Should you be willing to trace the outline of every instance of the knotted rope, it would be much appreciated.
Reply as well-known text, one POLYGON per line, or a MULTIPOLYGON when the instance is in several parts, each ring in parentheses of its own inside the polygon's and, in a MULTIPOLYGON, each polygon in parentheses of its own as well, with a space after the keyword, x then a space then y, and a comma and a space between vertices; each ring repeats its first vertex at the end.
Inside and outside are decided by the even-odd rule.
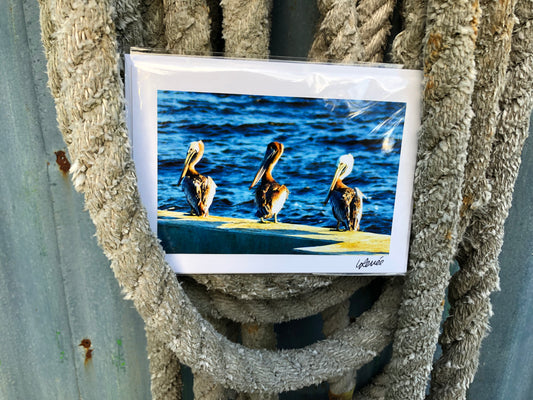
MULTIPOLYGON (((471 1, 405 1, 404 30, 394 41, 394 56, 412 68, 424 63, 424 113, 419 145, 409 271, 404 284, 397 278, 390 281, 372 308, 347 326, 346 300, 370 278, 291 276, 197 276, 182 279, 181 285, 164 260, 162 249, 151 231, 139 198, 124 119, 122 85, 118 72, 117 48, 126 49, 133 45, 165 46, 169 51, 211 54, 213 1, 71 1, 40 0, 42 37, 46 52, 51 93, 55 97, 58 122, 72 159, 72 177, 75 188, 84 194, 87 208, 95 224, 98 239, 127 298, 131 299, 145 322, 148 341, 153 399, 180 398, 179 359, 195 372, 195 394, 205 399, 226 398, 231 390, 265 396, 330 380, 332 391, 350 396, 355 384, 354 371, 372 359, 394 338, 392 359, 383 373, 358 394, 363 398, 419 399, 424 398, 441 318, 441 307, 449 278, 448 267, 458 248, 460 269, 449 285, 453 315, 446 322, 440 339, 444 355, 437 361, 431 383, 431 398, 463 398, 477 368, 478 350, 490 316, 489 293, 497 288, 497 257, 531 111, 533 1, 482 3, 482 20, 477 2, 471 1), (323 312, 327 339, 298 350, 279 351, 257 349, 273 346, 271 324, 323 312), (228 340, 227 320, 243 323, 243 338, 249 347, 228 340), (497 51, 508 68, 483 63, 484 55, 497 51), (490 95, 493 103, 485 106, 482 101, 490 95), (518 19, 511 38, 514 16, 518 19)), ((318 0, 322 18, 309 54, 312 59, 350 62, 382 56, 385 32, 373 37, 379 18, 364 18, 366 2, 318 0)), ((272 1, 227 1, 222 1, 224 46, 234 56, 267 57, 272 1)), ((392 3, 386 1, 380 9, 391 10, 392 3)))

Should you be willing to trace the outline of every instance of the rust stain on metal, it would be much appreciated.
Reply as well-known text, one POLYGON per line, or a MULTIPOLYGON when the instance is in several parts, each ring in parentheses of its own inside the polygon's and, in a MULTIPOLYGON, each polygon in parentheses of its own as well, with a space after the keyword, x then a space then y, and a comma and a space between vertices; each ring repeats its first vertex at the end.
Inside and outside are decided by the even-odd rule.
POLYGON ((64 151, 60 150, 55 152, 56 158, 56 163, 58 164, 59 168, 64 174, 68 174, 71 165, 64 151))
POLYGON ((79 345, 79 346, 83 347, 85 351, 85 357, 84 364, 87 365, 89 361, 93 360, 92 359, 92 354, 94 349, 91 348, 91 340, 87 338, 83 338, 79 345))

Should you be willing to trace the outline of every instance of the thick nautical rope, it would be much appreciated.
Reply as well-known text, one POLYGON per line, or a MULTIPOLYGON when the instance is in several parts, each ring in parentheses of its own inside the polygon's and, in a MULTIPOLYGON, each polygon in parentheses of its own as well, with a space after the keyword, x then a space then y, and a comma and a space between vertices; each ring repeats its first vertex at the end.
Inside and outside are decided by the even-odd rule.
POLYGON ((283 274, 277 275, 267 274, 255 275, 251 280, 249 275, 222 275, 213 274, 209 275, 193 275, 193 278, 211 291, 216 290, 235 297, 239 299, 281 299, 288 298, 311 292, 322 288, 326 288, 336 282, 340 278, 333 276, 303 275, 293 275, 283 274))
MULTIPOLYGON (((330 337, 350 324, 349 310, 350 306, 350 302, 348 299, 343 302, 326 309, 321 313, 323 320, 323 332, 326 337, 330 337)), ((339 399, 352 398, 355 387, 356 370, 350 370, 341 376, 332 378, 328 381, 329 385, 329 399, 339 399)))
POLYGON ((141 0, 115 0, 112 14, 111 15, 115 25, 118 48, 118 53, 121 54, 129 53, 131 46, 144 46, 144 29, 141 16, 141 0))
POLYGON ((360 35, 362 45, 364 49, 362 61, 373 62, 382 62, 384 57, 384 52, 392 26, 391 20, 396 2, 395 0, 360 0, 357 5, 358 21, 358 28, 360 35))
POLYGON ((301 319, 318 313, 350 298, 356 291, 371 282, 372 277, 362 278, 351 277, 335 281, 331 286, 322 288, 311 292, 287 298, 275 299, 239 299, 219 291, 206 290, 205 287, 183 277, 181 284, 193 303, 203 315, 215 318, 227 318, 239 323, 262 323, 266 324, 286 322, 297 319, 301 319))
MULTIPOLYGON (((231 390, 213 381, 210 376, 206 374, 196 373, 193 380, 193 391, 195 399, 216 400, 235 398, 235 393, 231 390)), ((237 337, 231 337, 232 333, 237 333, 237 329, 232 324, 229 320, 221 318, 213 318, 207 317, 206 319, 210 322, 217 331, 223 335, 229 337, 235 341, 237 337)))
MULTIPOLYGON (((533 105, 533 0, 517 1, 515 12, 517 22, 514 29, 505 89, 499 99, 500 114, 496 126, 490 126, 494 133, 491 156, 484 176, 491 190, 488 202, 473 212, 472 221, 466 232, 458 259, 461 268, 453 277, 448 291, 451 305, 450 316, 446 322, 440 339, 443 349, 443 354, 436 364, 432 378, 431 399, 466 399, 466 391, 473 379, 478 366, 480 345, 488 327, 488 320, 491 314, 490 294, 499 288, 499 275, 498 258, 503 242, 504 225, 511 204, 513 188, 519 169, 523 145, 529 131, 529 119, 533 105), (448 383, 455 382, 455 386, 448 383)), ((498 27, 504 47, 509 41, 507 36, 513 25, 514 16, 508 13, 513 4, 502 4, 503 9, 496 7, 493 22, 488 28, 493 32, 498 27)))
MULTIPOLYGON (((244 2, 229 1, 221 3, 224 10, 224 37, 227 56, 254 57, 264 58, 268 55, 269 27, 270 22, 269 17, 271 2, 244 2)), ((275 289, 283 284, 282 292, 283 297, 294 295, 296 291, 301 290, 309 291, 317 284, 321 286, 329 283, 329 279, 306 277, 295 279, 290 277, 287 283, 285 278, 277 278, 272 280, 268 286, 257 290, 257 285, 264 281, 262 277, 244 278, 244 284, 232 285, 232 281, 241 280, 234 277, 222 276, 224 277, 211 276, 221 285, 210 289, 211 298, 215 296, 219 289, 231 288, 237 291, 241 297, 245 294, 244 288, 251 290, 254 295, 268 298, 276 293, 275 289)), ((311 314, 297 304, 308 306, 311 302, 306 302, 292 302, 291 309, 301 313, 303 310, 306 315, 311 314)), ((342 297, 336 297, 337 292, 333 291, 331 293, 321 296, 328 300, 323 305, 337 301, 341 301, 342 297)), ((264 338, 265 330, 270 330, 273 335, 273 326, 257 326, 257 332, 262 332, 264 338)), ((266 310, 260 305, 264 302, 255 300, 253 304, 256 310, 266 310)), ((242 302, 232 309, 238 311, 244 308, 242 302)), ((272 322, 281 322, 278 314, 278 318, 272 322)), ((225 304, 219 300, 214 304, 225 304)), ((314 312, 320 311, 314 306, 314 312)), ((266 315, 262 312, 263 320, 266 315)), ((167 19, 167 24, 172 22, 167 19)), ((197 277, 200 281, 202 277, 197 277)), ((231 316, 235 319, 236 315, 231 316)))
MULTIPOLYGON (((348 374, 374 357, 389 342, 396 323, 399 290, 398 282, 390 284, 370 311, 326 341, 298 350, 283 352, 252 350, 229 341, 199 314, 164 261, 162 250, 148 227, 145 212, 139 200, 124 122, 122 88, 117 72, 116 48, 111 18, 120 14, 149 16, 151 30, 142 38, 147 43, 166 43, 171 52, 207 51, 209 34, 208 18, 195 18, 200 12, 191 6, 165 16, 165 41, 159 40, 160 1, 144 2, 139 14, 125 3, 114 13, 107 3, 74 1, 58 4, 41 1, 41 19, 51 90, 55 98, 59 125, 73 161, 72 172, 75 187, 85 194, 86 204, 97 229, 97 236, 120 284, 146 322, 152 377, 152 392, 155 399, 179 396, 178 357, 196 373, 199 394, 219 399, 230 388, 245 392, 273 393, 290 390, 348 374), (175 21, 188 22, 195 21, 168 34, 175 21)), ((362 394, 366 398, 421 398, 424 394, 440 320, 440 305, 448 278, 448 265, 461 237, 460 222, 461 191, 471 115, 469 104, 473 89, 474 36, 478 21, 474 2, 457 2, 430 2, 425 57, 425 107, 417 172, 413 229, 417 234, 412 243, 411 262, 399 315, 401 328, 396 334, 392 362, 362 394), (462 54, 461 62, 453 61, 454 54, 462 54)), ((476 367, 479 344, 491 309, 487 294, 497 285, 497 255, 501 246, 501 237, 531 106, 531 88, 523 85, 523 78, 531 80, 531 7, 531 0, 519 2, 517 10, 521 23, 513 41, 509 87, 501 102, 502 111, 487 176, 495 184, 487 207, 474 211, 467 235, 479 235, 483 242, 473 249, 464 242, 460 260, 462 270, 453 278, 449 293, 457 318, 446 323, 441 340, 444 346, 443 361, 435 369, 433 396, 454 392, 452 378, 468 387, 476 367), (455 376, 450 374, 448 365, 457 366, 466 324, 475 321, 480 333, 468 342, 469 364, 455 376), (469 307, 469 300, 480 298, 480 306, 469 307), (517 132, 515 140, 508 140, 507 132, 517 132)), ((305 302, 305 298, 328 299, 331 310, 341 310, 329 296, 337 294, 340 303, 361 283, 352 282, 340 291, 341 278, 307 277, 239 277, 195 276, 202 285, 183 283, 199 311, 203 310, 220 330, 219 319, 226 317, 249 324, 273 324, 272 307, 285 306, 284 319, 319 312, 318 302, 292 309, 289 304, 293 295, 305 302), (235 310, 239 304, 248 304, 248 311, 235 310), (253 289, 244 288, 250 282, 257 282, 253 289), (209 311, 209 303, 218 305, 209 311)), ((423 2, 406 1, 406 29, 395 42, 396 56, 415 67, 420 60, 421 43, 416 42, 426 17, 423 2)), ((357 32, 348 32, 342 23, 335 28, 318 30, 316 43, 322 42, 327 58, 345 61, 362 53, 357 32)), ((357 20, 352 3, 322 1, 324 19, 357 20), (351 10, 342 17, 333 17, 341 10, 351 10)), ((245 340, 257 340, 264 346, 271 338, 259 338, 272 330, 259 330, 245 340)), ((125 36, 138 25, 132 22, 120 28, 125 36)), ((250 26, 267 18, 268 13, 259 14, 250 26)), ((236 33, 225 40, 241 40, 236 33)), ((268 37, 268 28, 261 32, 268 37)))
POLYGON ((117 72, 117 61, 111 27, 110 13, 105 2, 63 2, 64 8, 52 8, 43 3, 43 15, 48 16, 57 29, 51 37, 43 38, 49 54, 58 51, 69 56, 54 59, 58 63, 49 65, 51 77, 61 76, 61 82, 52 82, 51 86, 61 87, 59 97, 79 100, 75 102, 58 101, 58 106, 65 108, 65 112, 59 113, 61 126, 68 127, 63 132, 73 161, 72 172, 75 188, 84 193, 87 208, 96 226, 97 238, 105 253, 112 260, 111 266, 127 297, 131 298, 150 331, 155 334, 154 343, 166 343, 193 371, 210 376, 213 381, 241 391, 280 392, 314 384, 356 368, 371 359, 389 342, 394 325, 399 290, 397 285, 390 286, 368 313, 330 339, 302 349, 280 352, 251 350, 231 342, 216 332, 210 324, 201 317, 185 295, 168 265, 164 262, 162 249, 151 232, 137 190, 134 168, 130 155, 123 113, 122 87, 117 72))
POLYGON ((318 0, 318 7, 321 15, 319 24, 312 47, 309 52, 309 59, 317 61, 345 62, 349 63, 364 62, 379 62, 383 61, 385 49, 392 26, 391 22, 396 0, 364 0, 357 2, 345 1, 318 0))
POLYGON ((463 201, 459 231, 461 238, 469 225, 474 212, 484 208, 490 199, 491 191, 489 180, 486 174, 490 160, 493 141, 500 112, 499 101, 506 84, 506 75, 511 45, 512 32, 515 21, 514 9, 516 1, 496 2, 485 0, 480 2, 483 14, 483 20, 479 29, 479 35, 475 52, 477 71, 476 81, 472 101, 472 105, 476 112, 472 120, 471 134, 468 147, 467 163, 465 167, 465 181, 463 189, 463 201))
POLYGON ((426 23, 427 0, 404 0, 403 5, 403 16, 404 26, 402 31, 394 38, 392 56, 394 62, 404 65, 405 68, 414 69, 421 69, 422 65, 422 51, 423 47, 426 23))
MULTIPOLYGON (((490 161, 493 142, 497 129, 497 120, 500 113, 499 101, 506 83, 506 75, 511 45, 511 36, 515 18, 514 12, 515 1, 505 2, 481 1, 483 19, 480 26, 475 55, 477 70, 477 77, 472 100, 475 115, 472 121, 464 183, 459 234, 463 239, 459 256, 461 270, 452 278, 449 289, 450 315, 444 325, 444 331, 439 340, 443 348, 443 354, 437 362, 432 375, 431 398, 463 399, 477 369, 479 346, 486 330, 491 312, 489 294, 498 287, 498 275, 496 266, 487 259, 481 259, 477 253, 481 250, 479 246, 499 249, 497 238, 488 236, 484 231, 489 227, 487 219, 481 224, 475 222, 471 224, 473 216, 484 214, 493 192, 487 170, 490 161), (446 383, 451 379, 458 384, 452 388, 446 383), (462 287, 461 294, 455 293, 458 285, 462 287)), ((494 234, 499 231, 495 226, 491 226, 494 234)), ((484 250, 485 255, 492 255, 491 251, 484 250)))
POLYGON ((163 0, 164 10, 164 20, 166 49, 172 53, 185 54, 190 54, 193 50, 196 55, 210 55, 211 53, 209 10, 205 0, 193 2, 189 0, 163 0))
MULTIPOLYGON (((241 332, 242 344, 248 348, 257 349, 264 349, 275 350, 277 346, 277 341, 273 323, 269 324, 245 323, 241 325, 241 332)), ((249 394, 241 394, 238 400, 273 400, 278 398, 278 393, 251 393, 249 394)))
MULTIPOLYGON (((141 5, 141 21, 143 28, 143 45, 148 48, 157 51, 161 51, 166 48, 165 28, 164 19, 164 9, 163 0, 142 0, 141 5)), ((138 46, 141 44, 135 44, 138 46)))
POLYGON ((472 111, 470 104, 475 78, 474 52, 479 14, 477 2, 469 0, 455 1, 441 1, 429 1, 424 62, 424 97, 423 120, 419 138, 418 159, 415 177, 414 206, 412 229, 415 235, 411 242, 409 268, 399 311, 398 327, 395 336, 392 359, 388 366, 391 379, 391 390, 386 393, 386 399, 420 399, 424 398, 441 320, 445 291, 449 278, 449 267, 454 257, 458 242, 457 229, 460 205, 462 201, 461 192, 472 111))
POLYGON ((270 13, 272 8, 273 0, 221 0, 221 5, 223 9, 223 36, 225 40, 225 57, 267 58, 269 54, 269 44, 271 24, 270 13))
POLYGON ((358 21, 356 2, 352 0, 318 0, 318 6, 321 16, 321 20, 308 56, 310 60, 324 62, 330 61, 337 62, 352 62, 362 59, 364 50, 359 33, 357 29, 358 21))
POLYGON ((146 329, 147 345, 147 350, 150 362, 151 388, 151 392, 156 394, 156 398, 163 399, 180 399, 182 391, 182 383, 180 371, 180 365, 179 361, 174 353, 168 350, 166 343, 162 342, 160 337, 157 333, 146 329))

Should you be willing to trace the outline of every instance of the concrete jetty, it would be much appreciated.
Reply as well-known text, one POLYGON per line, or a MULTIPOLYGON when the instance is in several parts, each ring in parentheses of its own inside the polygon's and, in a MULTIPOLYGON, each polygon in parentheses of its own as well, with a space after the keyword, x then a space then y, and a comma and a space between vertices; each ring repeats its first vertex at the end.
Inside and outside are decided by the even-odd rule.
POLYGON ((390 236, 366 232, 339 232, 330 228, 284 223, 262 223, 257 220, 210 216, 203 218, 179 212, 159 210, 158 215, 158 235, 167 253, 247 254, 296 254, 363 255, 388 254, 390 245, 390 236))

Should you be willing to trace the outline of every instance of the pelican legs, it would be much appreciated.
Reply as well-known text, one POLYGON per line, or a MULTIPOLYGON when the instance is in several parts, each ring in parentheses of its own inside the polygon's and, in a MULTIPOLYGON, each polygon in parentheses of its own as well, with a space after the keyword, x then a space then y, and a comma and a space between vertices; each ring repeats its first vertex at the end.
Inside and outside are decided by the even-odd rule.
MULTIPOLYGON (((261 224, 262 223, 272 223, 272 221, 269 221, 265 219, 262 217, 260 217, 261 224)), ((274 214, 274 223, 275 223, 279 222, 277 220, 277 214, 274 214)))
MULTIPOLYGON (((339 221, 338 220, 337 225, 335 230, 340 232, 351 231, 349 227, 344 224, 345 229, 341 229, 341 221, 339 221)), ((355 230, 357 230, 356 228, 355 230)))

